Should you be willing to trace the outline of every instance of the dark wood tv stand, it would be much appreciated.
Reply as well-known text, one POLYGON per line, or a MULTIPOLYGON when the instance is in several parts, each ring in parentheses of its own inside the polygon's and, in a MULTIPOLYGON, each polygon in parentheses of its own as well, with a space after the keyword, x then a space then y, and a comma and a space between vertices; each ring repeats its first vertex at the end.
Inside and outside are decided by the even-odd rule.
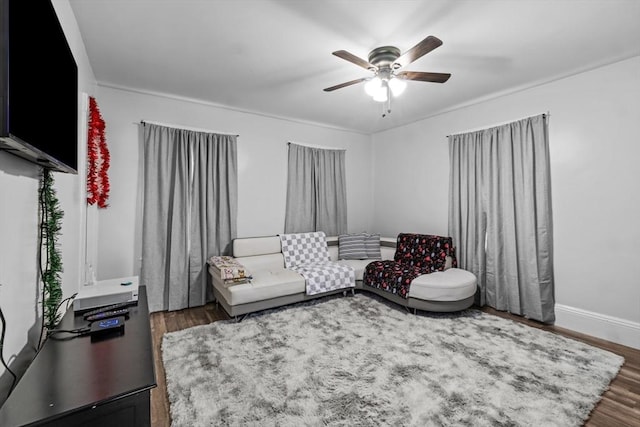
MULTIPOLYGON (((150 426, 150 391, 156 384, 146 288, 140 286, 138 304, 129 307, 130 316, 125 323, 124 334, 93 342, 88 335, 66 340, 48 339, 0 410, 0 426, 6 427, 21 426, 90 426, 95 427, 110 426, 127 427, 150 426)), ((81 315, 75 316, 72 307, 65 314, 58 329, 72 329, 86 326, 88 322, 84 321, 81 315)))

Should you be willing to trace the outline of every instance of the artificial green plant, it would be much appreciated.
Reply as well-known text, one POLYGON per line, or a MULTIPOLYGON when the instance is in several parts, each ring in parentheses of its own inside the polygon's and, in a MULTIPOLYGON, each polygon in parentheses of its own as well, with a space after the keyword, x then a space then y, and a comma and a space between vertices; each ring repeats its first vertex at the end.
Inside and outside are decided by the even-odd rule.
POLYGON ((63 270, 62 260, 58 244, 61 228, 61 223, 64 213, 61 209, 54 187, 54 180, 52 172, 45 168, 42 175, 39 197, 40 213, 40 255, 41 278, 43 283, 42 299, 43 325, 49 331, 53 330, 60 321, 58 311, 63 295, 60 275, 63 270))

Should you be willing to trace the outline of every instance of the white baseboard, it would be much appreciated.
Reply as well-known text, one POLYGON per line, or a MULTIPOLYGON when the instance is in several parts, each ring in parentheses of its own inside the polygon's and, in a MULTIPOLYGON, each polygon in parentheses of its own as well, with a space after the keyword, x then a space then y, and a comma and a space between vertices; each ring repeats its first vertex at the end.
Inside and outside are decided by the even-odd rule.
POLYGON ((555 310, 556 318, 555 325, 564 328, 589 335, 633 348, 640 349, 640 323, 598 313, 559 304, 555 304, 555 310))

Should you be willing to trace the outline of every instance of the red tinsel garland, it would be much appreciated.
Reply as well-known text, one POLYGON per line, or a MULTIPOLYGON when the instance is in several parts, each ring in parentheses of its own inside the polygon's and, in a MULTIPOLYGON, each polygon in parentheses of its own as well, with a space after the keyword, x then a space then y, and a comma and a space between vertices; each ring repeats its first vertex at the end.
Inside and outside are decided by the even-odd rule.
POLYGON ((110 188, 108 174, 107 174, 110 164, 110 156, 105 137, 105 123, 101 115, 95 98, 89 97, 88 145, 87 150, 88 159, 87 178, 87 203, 90 205, 97 203, 99 208, 106 208, 110 188))

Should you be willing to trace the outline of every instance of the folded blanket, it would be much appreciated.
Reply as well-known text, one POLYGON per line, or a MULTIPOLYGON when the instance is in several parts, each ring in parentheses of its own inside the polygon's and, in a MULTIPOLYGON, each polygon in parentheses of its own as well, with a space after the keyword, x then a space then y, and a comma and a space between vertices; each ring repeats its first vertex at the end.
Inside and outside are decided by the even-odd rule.
POLYGON ((208 263, 216 268, 220 271, 220 276, 225 284, 237 284, 249 282, 252 278, 251 274, 237 259, 230 256, 211 256, 208 263))

